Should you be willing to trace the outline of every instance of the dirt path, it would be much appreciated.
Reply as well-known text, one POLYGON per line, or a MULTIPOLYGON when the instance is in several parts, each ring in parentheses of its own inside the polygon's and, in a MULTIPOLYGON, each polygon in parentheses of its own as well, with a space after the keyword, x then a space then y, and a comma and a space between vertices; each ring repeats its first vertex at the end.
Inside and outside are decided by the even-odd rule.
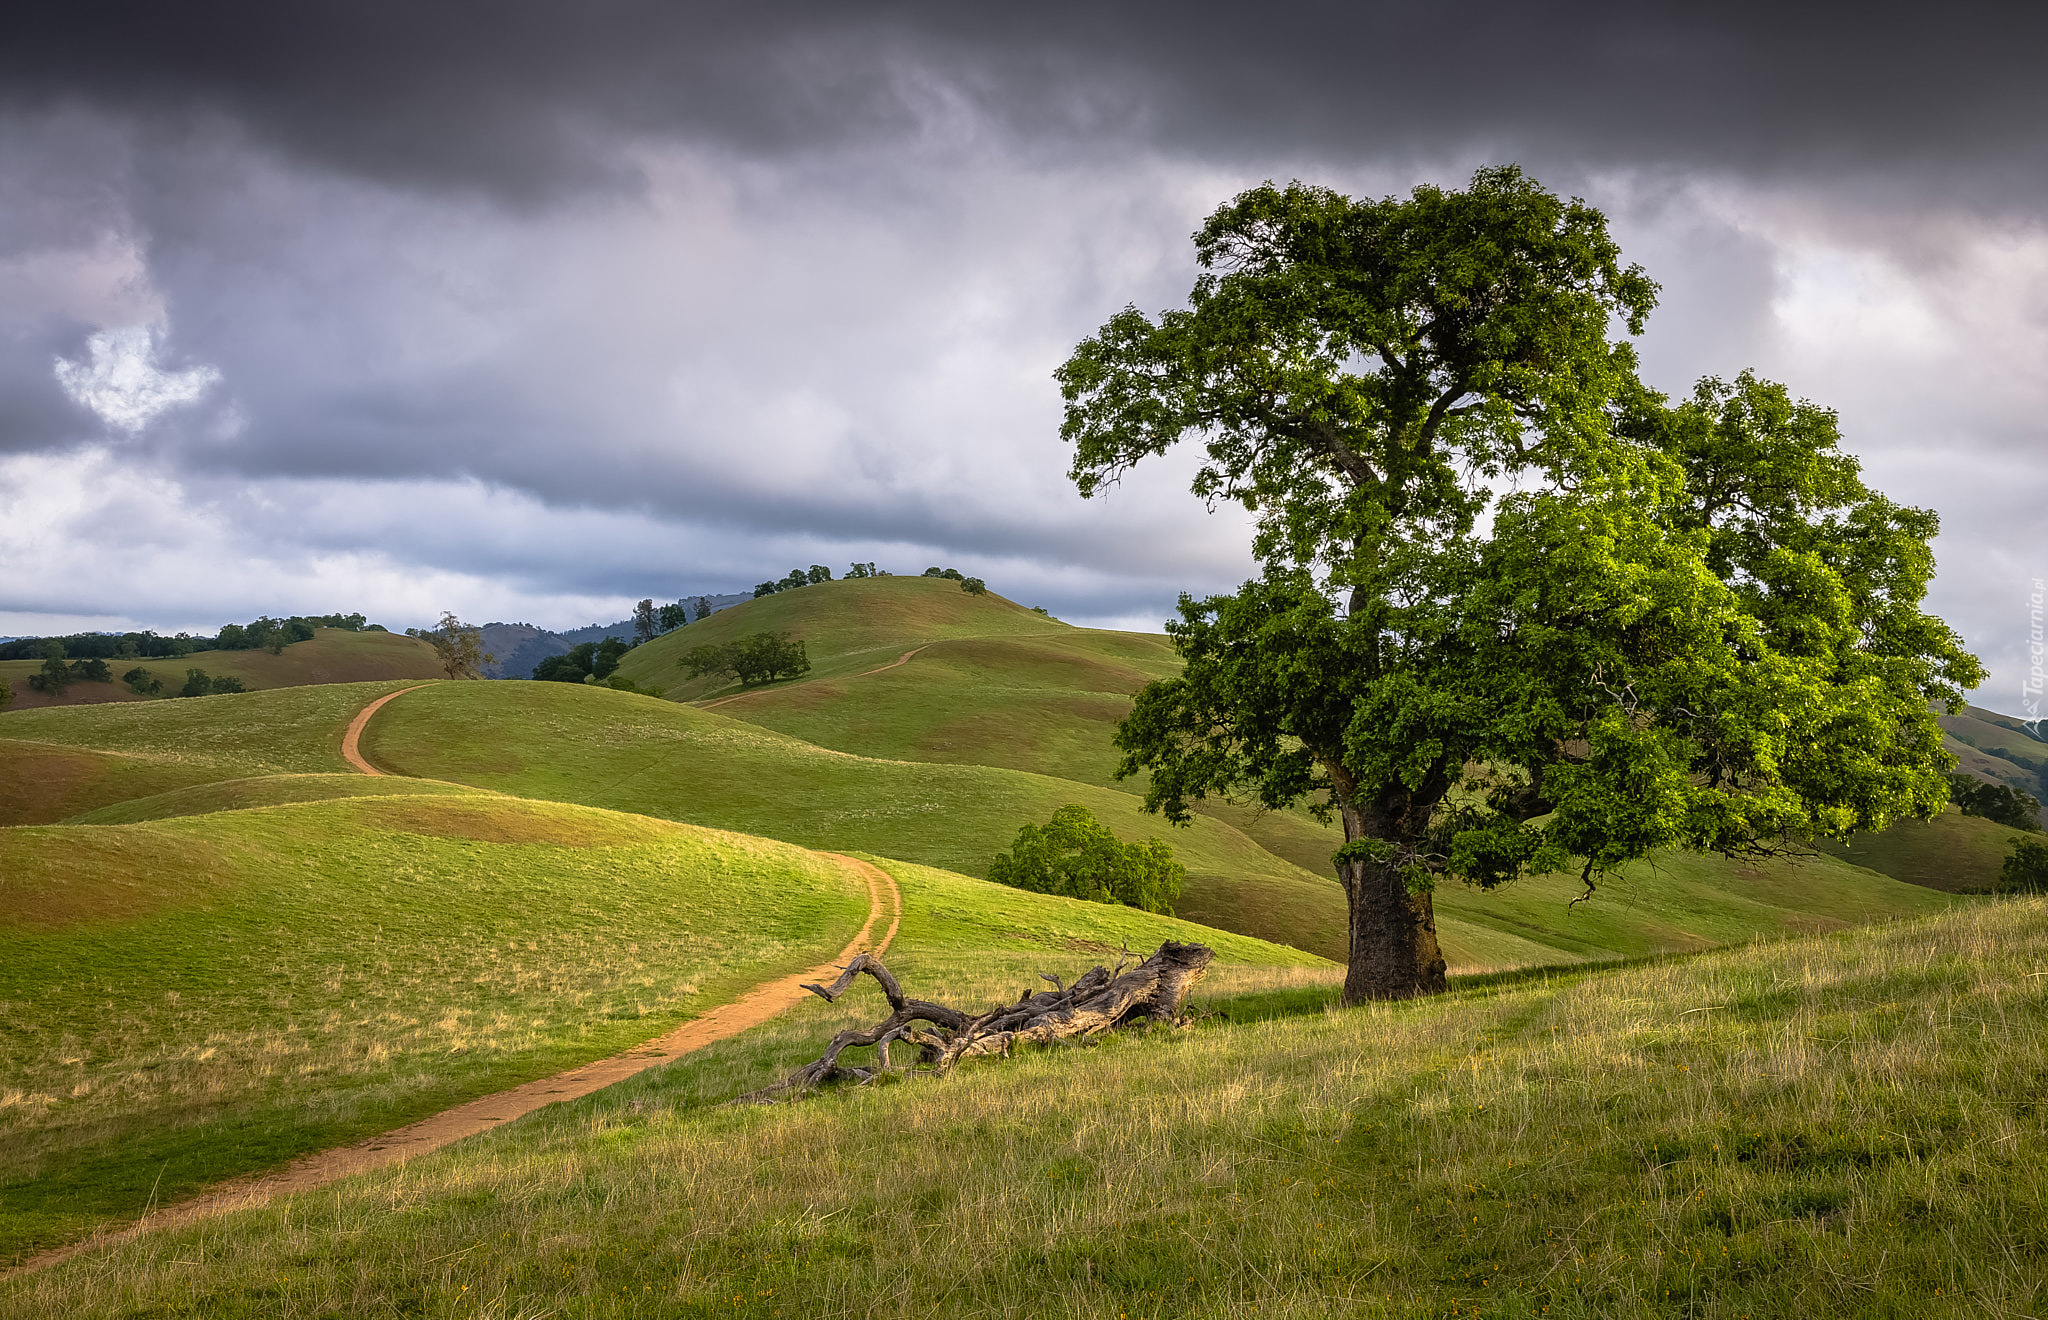
POLYGON ((360 739, 371 717, 382 707, 397 697, 428 685, 420 684, 387 694, 369 703, 356 714, 344 733, 341 750, 344 758, 362 774, 381 777, 385 773, 368 762, 360 753, 360 739))
MULTIPOLYGON (((187 1223, 318 1187, 434 1151, 455 1141, 501 1126, 547 1105, 581 1097, 749 1029, 808 997, 803 982, 832 980, 842 964, 864 949, 882 953, 897 934, 902 913, 901 895, 892 878, 878 867, 841 854, 822 854, 863 878, 871 904, 865 924, 832 963, 765 982, 656 1038, 611 1057, 460 1105, 396 1130, 351 1145, 310 1154, 275 1172, 225 1183, 196 1198, 144 1214, 135 1224, 33 1256, 0 1277, 28 1274, 85 1251, 125 1241, 155 1229, 187 1223), (870 946, 869 937, 883 914, 886 891, 889 922, 880 940, 870 946)), ((392 698, 388 696, 370 706, 351 728, 351 739, 369 712, 392 698)))
MULTIPOLYGON (((845 677, 862 677, 888 670, 903 664, 931 644, 925 644, 905 652, 895 660, 884 664, 873 669, 845 677)), ((699 709, 711 709, 729 702, 771 690, 766 687, 750 691, 738 693, 703 704, 699 709)), ((779 692, 787 689, 772 689, 779 692)))

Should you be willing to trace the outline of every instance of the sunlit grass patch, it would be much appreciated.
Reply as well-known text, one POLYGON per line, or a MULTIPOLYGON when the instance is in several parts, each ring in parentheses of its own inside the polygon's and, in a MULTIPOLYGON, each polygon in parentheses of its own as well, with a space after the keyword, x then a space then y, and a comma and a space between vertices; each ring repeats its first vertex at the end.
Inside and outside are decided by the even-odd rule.
POLYGON ((372 1132, 636 1043, 768 976, 815 965, 838 950, 866 916, 868 893, 832 862, 787 845, 577 807, 474 795, 378 797, 243 810, 130 825, 24 828, 0 833, 0 1174, 0 1250, 10 1252, 189 1193, 212 1181, 372 1132))
POLYGON ((217 1315, 356 1313, 650 1315, 1420 1315, 1705 1316, 2038 1314, 2048 1293, 2048 1146, 2037 1106, 2048 1062, 2048 902, 1970 908, 1939 918, 1613 970, 1527 976, 1430 1001, 1341 1011, 1316 1007, 1248 1025, 1209 1024, 965 1066, 947 1080, 866 1088, 772 1109, 711 1108, 690 1093, 688 1062, 333 1193, 143 1240, 6 1289, 0 1309, 25 1316, 58 1300, 81 1315, 195 1307, 217 1315))

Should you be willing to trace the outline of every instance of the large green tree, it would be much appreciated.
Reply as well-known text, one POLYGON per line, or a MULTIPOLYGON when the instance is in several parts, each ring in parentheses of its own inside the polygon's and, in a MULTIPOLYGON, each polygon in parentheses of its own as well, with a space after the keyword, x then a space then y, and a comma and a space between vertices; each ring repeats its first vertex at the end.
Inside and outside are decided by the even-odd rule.
POLYGON ((1750 375, 1706 383, 1676 405, 1642 386, 1622 330, 1639 334, 1657 287, 1621 257, 1600 212, 1505 167, 1480 171, 1464 191, 1420 187, 1410 198, 1360 201, 1304 184, 1253 188, 1216 211, 1194 238, 1201 271, 1186 307, 1149 317, 1129 307, 1078 347, 1059 372, 1078 489, 1091 496, 1138 462, 1192 436, 1206 449, 1193 491, 1251 509, 1262 575, 1233 595, 1183 601, 1173 632, 1185 669, 1144 689, 1118 733, 1122 774, 1149 773, 1148 806, 1184 822, 1198 799, 1224 794, 1341 817, 1347 841, 1335 856, 1351 915, 1347 1000, 1431 994, 1445 984, 1430 892, 1445 879, 1495 887, 1533 870, 1574 869, 1592 890, 1602 873, 1661 848, 1768 853, 1798 834, 1841 834, 1939 810, 1949 766, 1928 702, 1956 703, 1982 672, 1945 624, 1920 612, 1936 519, 1870 492, 1838 444, 1835 416, 1750 375))

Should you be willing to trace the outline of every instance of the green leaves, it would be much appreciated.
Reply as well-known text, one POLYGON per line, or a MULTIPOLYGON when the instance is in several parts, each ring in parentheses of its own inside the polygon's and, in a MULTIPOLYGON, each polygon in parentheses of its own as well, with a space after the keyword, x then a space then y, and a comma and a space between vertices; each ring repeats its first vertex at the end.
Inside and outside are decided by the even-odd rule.
MULTIPOLYGON (((1084 496, 1182 439, 1199 438, 1206 454, 1193 491, 1255 510, 1262 574, 1234 595, 1183 601, 1173 633, 1185 670, 1142 691, 1119 732, 1120 776, 1148 773, 1147 806, 1183 823, 1201 798, 1223 794, 1343 816, 1349 841, 1336 860, 1353 899, 1353 945, 1408 922, 1420 933, 1394 963, 1429 963, 1428 904, 1409 901, 1443 876, 1496 886, 1532 869, 1606 870, 1664 848, 1768 853, 1790 834, 1844 834, 1939 810, 1949 766, 1928 703, 1954 703, 1984 675, 1950 629, 1921 610, 1937 519, 1866 489, 1831 413, 1749 373, 1705 381, 1675 406, 1637 381, 1632 348, 1607 342, 1610 324, 1639 332, 1657 287, 1620 257, 1600 214, 1505 167, 1479 171, 1468 188, 1365 203, 1300 183, 1251 189, 1216 211, 1195 238, 1201 270, 1186 307, 1152 319, 1126 307, 1060 368, 1075 481, 1084 496)), ((1415 993, 1401 969, 1371 993, 1415 993)))
POLYGON ((1056 809, 1047 826, 1024 825, 1010 851, 998 854, 990 866, 988 880, 1021 889, 1107 903, 1119 903, 1170 916, 1186 879, 1186 869, 1174 861, 1171 848, 1159 839, 1125 844, 1080 804, 1068 804, 1056 809))

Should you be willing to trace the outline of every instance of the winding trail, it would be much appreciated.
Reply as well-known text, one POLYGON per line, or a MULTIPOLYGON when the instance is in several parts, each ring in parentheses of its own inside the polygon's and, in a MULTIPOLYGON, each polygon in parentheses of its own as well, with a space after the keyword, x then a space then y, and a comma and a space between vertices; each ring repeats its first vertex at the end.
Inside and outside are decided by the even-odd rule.
POLYGON ((419 684, 384 695, 369 703, 356 714, 344 733, 341 747, 342 757, 362 774, 381 777, 385 774, 366 760, 360 750, 360 739, 371 717, 385 705, 400 696, 428 685, 419 684))
MULTIPOLYGON (((898 933, 903 908, 900 890, 888 873, 870 863, 836 853, 820 853, 864 881, 871 901, 866 921, 833 962, 757 984, 734 999, 624 1052, 459 1105, 402 1127, 350 1145, 311 1153, 276 1171, 228 1181, 188 1201, 146 1212, 136 1223, 32 1256, 12 1269, 0 1271, 0 1279, 32 1273, 83 1252, 127 1241, 144 1233, 266 1203, 275 1197, 306 1191, 432 1152, 457 1140, 491 1130, 548 1105, 585 1096, 754 1027, 809 997, 804 982, 834 980, 841 965, 863 951, 884 952, 898 933), (868 943, 883 915, 885 892, 889 923, 878 942, 868 943)), ((357 745, 363 727, 378 708, 410 688, 378 698, 357 715, 344 738, 344 753, 364 774, 382 774, 361 758, 357 745)))
MULTIPOLYGON (((844 677, 854 678, 867 676, 903 665, 912 657, 931 644, 927 643, 902 653, 898 658, 873 669, 844 677)), ((698 709, 711 709, 729 702, 771 691, 786 691, 786 688, 771 689, 764 687, 727 696, 701 705, 698 709)), ((819 679, 812 682, 829 680, 819 679)))

